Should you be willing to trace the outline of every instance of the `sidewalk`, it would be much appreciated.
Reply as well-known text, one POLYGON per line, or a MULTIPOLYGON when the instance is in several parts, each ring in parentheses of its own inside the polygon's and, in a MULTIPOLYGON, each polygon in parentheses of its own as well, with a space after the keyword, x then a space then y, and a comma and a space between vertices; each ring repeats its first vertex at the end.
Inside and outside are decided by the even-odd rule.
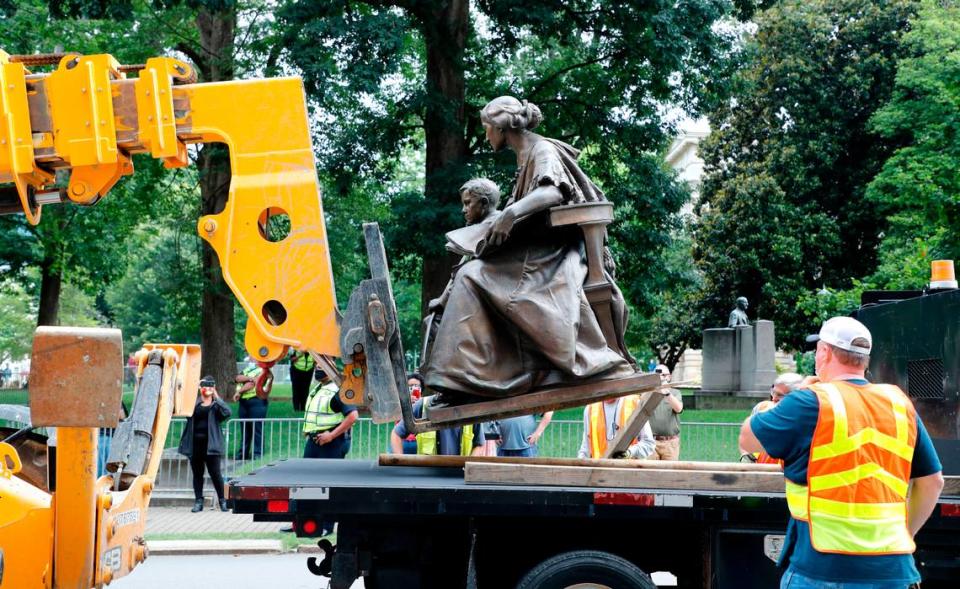
POLYGON ((187 506, 172 507, 151 507, 148 512, 146 533, 148 547, 152 555, 209 555, 276 554, 285 552, 279 529, 289 524, 275 522, 254 522, 252 515, 223 512, 213 508, 206 508, 201 512, 193 514, 187 506), (275 537, 264 539, 264 535, 275 537))
POLYGON ((253 515, 222 512, 215 508, 205 507, 203 511, 198 513, 191 513, 190 507, 155 507, 151 506, 147 513, 147 525, 146 534, 151 535, 169 535, 198 536, 214 534, 253 534, 278 533, 279 529, 288 525, 280 522, 253 522, 253 515))

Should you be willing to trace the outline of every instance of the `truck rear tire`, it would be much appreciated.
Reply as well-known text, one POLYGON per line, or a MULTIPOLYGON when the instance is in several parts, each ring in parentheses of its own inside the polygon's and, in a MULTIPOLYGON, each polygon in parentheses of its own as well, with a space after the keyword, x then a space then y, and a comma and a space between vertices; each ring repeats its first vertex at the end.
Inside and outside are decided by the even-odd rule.
POLYGON ((607 552, 587 550, 579 550, 560 554, 543 561, 528 572, 517 585, 516 589, 565 589, 585 587, 592 587, 614 589, 657 589, 650 577, 634 564, 623 558, 607 552))

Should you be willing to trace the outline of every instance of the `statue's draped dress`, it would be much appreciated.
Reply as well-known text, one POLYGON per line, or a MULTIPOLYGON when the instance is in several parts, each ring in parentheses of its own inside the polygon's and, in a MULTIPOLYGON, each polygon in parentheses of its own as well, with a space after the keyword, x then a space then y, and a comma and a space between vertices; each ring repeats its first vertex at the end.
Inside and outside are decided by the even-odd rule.
MULTIPOLYGON (((548 210, 516 223, 508 239, 497 250, 468 261, 457 270, 430 354, 422 366, 427 386, 440 391, 456 391, 491 397, 506 397, 528 392, 531 388, 596 378, 612 378, 631 375, 635 370, 625 358, 609 348, 582 288, 587 274, 582 232, 578 227, 550 228, 547 223, 548 210)), ((605 197, 577 165, 578 151, 565 143, 543 137, 533 145, 518 171, 515 185, 507 206, 541 186, 552 185, 558 188, 565 204, 604 201, 605 197)), ((618 288, 614 308, 625 308, 618 288)))

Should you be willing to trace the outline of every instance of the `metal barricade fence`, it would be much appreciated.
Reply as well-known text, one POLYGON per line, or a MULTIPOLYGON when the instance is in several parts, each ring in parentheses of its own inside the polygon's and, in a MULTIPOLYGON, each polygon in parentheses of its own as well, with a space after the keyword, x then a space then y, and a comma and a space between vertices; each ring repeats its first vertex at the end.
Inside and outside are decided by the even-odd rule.
MULTIPOLYGON (((302 457, 304 442, 301 418, 232 419, 223 424, 224 430, 225 452, 222 464, 223 478, 238 477, 273 461, 302 457), (253 428, 260 426, 262 433, 262 446, 258 456, 251 441, 254 436, 253 428), (248 445, 251 452, 246 456, 241 455, 241 449, 248 445)), ((740 424, 725 423, 681 422, 681 460, 735 462, 740 457, 737 442, 740 424)), ((176 452, 185 424, 185 419, 174 419, 169 430, 157 483, 160 489, 191 489, 191 471, 189 461, 176 452)), ((582 441, 583 425, 582 420, 554 420, 545 431, 538 445, 540 457, 576 457, 582 441)), ((353 425, 351 446, 347 459, 374 459, 377 455, 390 451, 389 442, 393 424, 375 424, 368 418, 361 418, 353 425)))

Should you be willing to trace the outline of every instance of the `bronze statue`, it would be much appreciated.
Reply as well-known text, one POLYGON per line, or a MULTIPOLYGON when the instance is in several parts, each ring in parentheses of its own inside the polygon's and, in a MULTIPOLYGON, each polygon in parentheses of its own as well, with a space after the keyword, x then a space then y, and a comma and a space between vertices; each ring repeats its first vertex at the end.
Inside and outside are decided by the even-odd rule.
POLYGON ((728 323, 728 327, 733 328, 738 327, 749 326, 749 319, 746 313, 746 309, 748 308, 748 300, 744 297, 741 296, 736 299, 736 307, 730 312, 728 323))
MULTIPOLYGON (((612 350, 583 288, 588 274, 583 232, 578 226, 551 226, 549 210, 560 205, 607 202, 603 194, 576 163, 579 152, 568 144, 532 133, 543 117, 536 105, 502 96, 488 103, 480 113, 487 139, 495 152, 509 147, 517 156, 518 171, 511 195, 501 213, 474 226, 448 233, 448 248, 469 257, 457 270, 442 300, 435 301, 444 309, 431 349, 424 359, 423 372, 427 386, 437 391, 507 398, 541 387, 567 384, 589 379, 620 378, 636 373, 628 353, 612 350)), ((615 330, 620 342, 626 325, 626 307, 608 269, 593 269, 607 279, 613 319, 606 321, 607 330, 615 330)))

